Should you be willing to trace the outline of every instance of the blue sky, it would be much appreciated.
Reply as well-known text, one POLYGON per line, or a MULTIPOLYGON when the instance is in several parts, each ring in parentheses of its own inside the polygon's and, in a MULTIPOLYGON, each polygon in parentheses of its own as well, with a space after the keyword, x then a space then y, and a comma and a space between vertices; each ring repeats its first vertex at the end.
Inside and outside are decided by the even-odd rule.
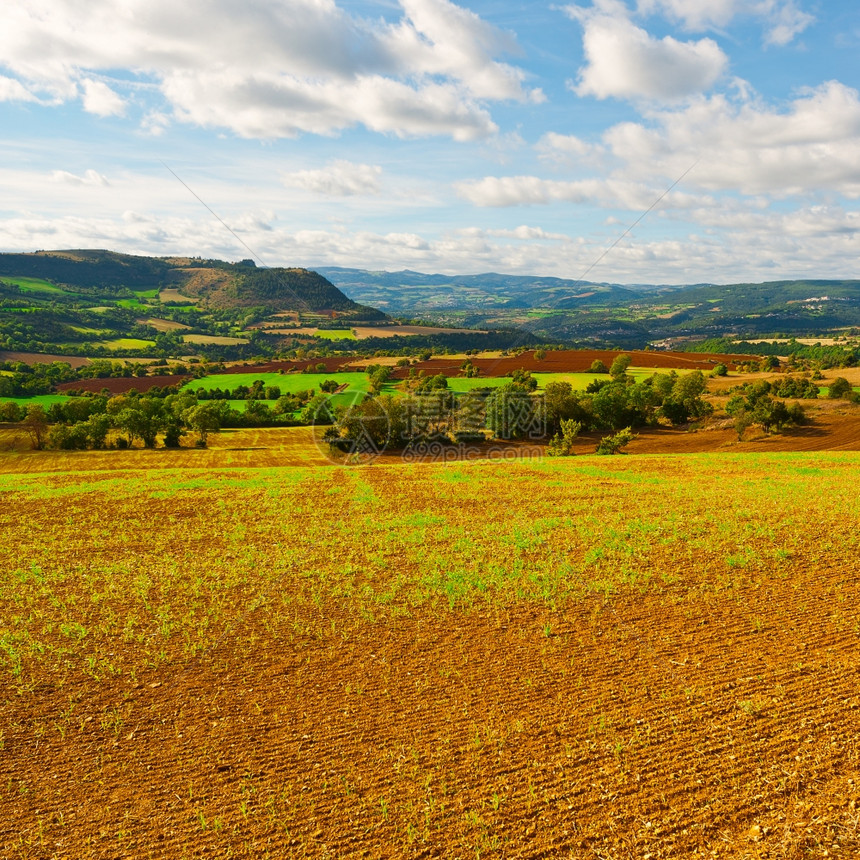
POLYGON ((12 0, 0 9, 0 251, 96 246, 134 253, 212 256, 235 260, 253 255, 263 264, 468 273, 493 271, 629 283, 697 283, 809 277, 857 277, 860 182, 860 100, 856 57, 860 46, 860 15, 854 4, 780 0, 606 0, 584 5, 503 0, 352 2, 341 0, 100 0, 12 0))

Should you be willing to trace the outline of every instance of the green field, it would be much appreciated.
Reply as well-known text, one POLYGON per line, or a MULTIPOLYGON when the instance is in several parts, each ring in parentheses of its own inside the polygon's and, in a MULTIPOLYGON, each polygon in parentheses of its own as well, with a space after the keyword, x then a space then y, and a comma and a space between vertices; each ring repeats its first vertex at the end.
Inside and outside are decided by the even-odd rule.
POLYGON ((317 329, 312 336, 328 340, 356 340, 356 336, 352 330, 318 329, 317 329))
POLYGON ((24 292, 38 292, 60 294, 64 294, 68 292, 60 287, 45 280, 36 278, 24 277, 12 277, 3 275, 0 279, 17 286, 24 292))
POLYGON ((100 345, 113 350, 143 350, 151 348, 155 346, 155 342, 151 340, 147 340, 136 338, 117 338, 112 340, 102 342, 100 345))
POLYGON ((0 402, 13 402, 21 406, 27 407, 32 404, 41 405, 46 408, 55 403, 63 403, 70 399, 67 395, 57 394, 45 394, 43 395, 36 395, 29 397, 4 397, 0 398, 0 402))
POLYGON ((123 308, 139 310, 148 307, 138 299, 134 299, 121 299, 116 301, 116 305, 123 308))

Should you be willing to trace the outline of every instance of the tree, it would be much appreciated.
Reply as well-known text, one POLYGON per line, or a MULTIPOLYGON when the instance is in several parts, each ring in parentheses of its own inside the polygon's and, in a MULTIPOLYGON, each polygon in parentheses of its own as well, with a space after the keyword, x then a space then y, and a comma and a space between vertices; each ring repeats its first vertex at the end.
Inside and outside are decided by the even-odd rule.
POLYGON ((631 357, 626 354, 620 354, 613 361, 609 371, 610 375, 616 380, 623 379, 631 363, 631 357))
POLYGON ((12 401, 0 402, 0 421, 17 422, 21 421, 26 415, 26 411, 16 403, 12 401))
POLYGON ((198 434, 196 445, 201 448, 206 447, 209 433, 219 432, 221 425, 221 418, 214 404, 210 402, 192 407, 184 412, 182 416, 184 422, 198 434))
POLYGON ((840 376, 834 379, 830 384, 828 391, 828 398, 833 399, 840 399, 853 392, 852 386, 848 380, 840 376))
POLYGON ((531 371, 520 368, 513 371, 510 375, 512 381, 512 385, 518 389, 525 392, 531 392, 536 390, 538 386, 538 380, 532 376, 531 371))
POLYGON ((44 447, 48 430, 48 422, 46 413, 43 407, 38 404, 30 404, 27 409, 26 416, 23 421, 23 425, 30 439, 32 446, 35 450, 42 450, 44 447))
POLYGON ((340 387, 340 383, 334 379, 328 379, 320 383, 319 387, 322 392, 327 393, 334 393, 340 387))
POLYGON ((723 377, 727 376, 728 372, 727 366, 723 363, 718 363, 712 370, 712 376, 717 377, 723 377))
POLYGON ((605 364, 600 359, 595 359, 590 366, 588 372, 595 374, 605 374, 609 372, 609 371, 605 364))
POLYGON ((546 434, 546 418, 543 399, 532 395, 516 382, 511 382, 494 390, 487 403, 487 426, 499 438, 509 439, 530 438, 543 438, 546 434))
POLYGON ((673 383, 671 391, 668 396, 664 398, 662 409, 663 414, 674 424, 681 424, 693 419, 702 417, 712 412, 714 408, 701 397, 705 390, 707 382, 702 372, 697 370, 687 374, 678 376, 673 383))

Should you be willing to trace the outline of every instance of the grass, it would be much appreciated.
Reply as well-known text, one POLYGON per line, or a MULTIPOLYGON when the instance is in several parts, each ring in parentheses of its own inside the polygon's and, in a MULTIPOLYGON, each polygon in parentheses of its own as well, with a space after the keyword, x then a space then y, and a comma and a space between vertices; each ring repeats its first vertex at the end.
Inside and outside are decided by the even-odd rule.
POLYGON ((112 350, 141 350, 151 348, 155 346, 155 342, 151 340, 147 340, 138 338, 117 338, 112 340, 102 342, 100 345, 112 350))
POLYGON ((356 340, 356 334, 350 329, 345 330, 325 329, 317 329, 312 336, 328 340, 356 340))
POLYGON ((54 454, 1 459, 0 498, 0 675, 6 689, 0 743, 9 776, 0 789, 13 856, 41 856, 57 845, 85 845, 105 856, 205 853, 214 856, 338 856, 364 854, 474 856, 530 855, 575 856, 652 856, 748 853, 751 820, 780 856, 801 856, 781 849, 787 803, 803 811, 802 846, 825 845, 831 856, 856 855, 847 817, 856 755, 856 558, 860 453, 595 457, 342 469, 258 465, 207 466, 210 451, 69 452, 64 472, 47 473, 54 454), (161 801, 151 829, 137 806, 141 791, 161 801), (119 463, 110 471, 81 471, 84 463, 119 463), (618 816, 621 801, 637 815, 618 816))
POLYGON ((45 394, 43 395, 36 395, 28 397, 4 397, 0 398, 0 402, 12 402, 25 407, 31 404, 41 405, 46 408, 55 403, 62 403, 66 402, 70 399, 67 395, 57 394, 45 394))
POLYGON ((853 489, 860 474, 860 455, 824 454, 644 456, 466 463, 449 466, 388 466, 349 470, 334 468, 169 469, 52 475, 0 474, 6 538, 0 550, 0 633, 7 672, 22 679, 43 661, 74 665, 104 677, 197 652, 240 624, 249 606, 265 606, 275 625, 308 601, 336 601, 347 614, 402 612, 423 604, 462 608, 530 602, 561 607, 594 595, 671 588, 681 598, 778 580, 797 564, 814 566, 824 559, 855 557, 859 537, 840 525, 860 517, 860 501, 853 489), (42 509, 56 511, 48 530, 30 528, 42 509), (127 535, 145 533, 147 541, 128 543, 127 535), (816 522, 815 539, 809 540, 808 523, 816 522))
POLYGON ((0 279, 18 286, 24 292, 40 292, 58 294, 65 294, 70 292, 62 288, 45 280, 36 278, 24 277, 13 277, 2 275, 0 279))

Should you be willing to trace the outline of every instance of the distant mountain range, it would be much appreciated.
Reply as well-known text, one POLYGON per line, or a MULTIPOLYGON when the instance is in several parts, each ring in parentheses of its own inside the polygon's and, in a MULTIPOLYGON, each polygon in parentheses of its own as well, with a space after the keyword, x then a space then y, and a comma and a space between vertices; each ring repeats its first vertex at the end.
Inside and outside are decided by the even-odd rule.
POLYGON ((683 337, 803 335, 860 327, 860 280, 787 280, 754 284, 624 285, 490 273, 474 275, 438 275, 411 271, 383 272, 331 267, 316 269, 353 299, 380 308, 393 315, 415 316, 441 323, 473 326, 513 325, 541 337, 564 340, 598 339, 636 347, 657 339, 683 337))
POLYGON ((317 271, 358 301, 398 314, 440 310, 475 310, 543 308, 550 307, 575 309, 584 305, 611 303, 618 304, 635 300, 642 292, 673 289, 649 285, 624 286, 615 284, 586 282, 552 277, 520 276, 495 273, 468 275, 427 274, 408 270, 389 272, 336 267, 316 267, 317 271))

